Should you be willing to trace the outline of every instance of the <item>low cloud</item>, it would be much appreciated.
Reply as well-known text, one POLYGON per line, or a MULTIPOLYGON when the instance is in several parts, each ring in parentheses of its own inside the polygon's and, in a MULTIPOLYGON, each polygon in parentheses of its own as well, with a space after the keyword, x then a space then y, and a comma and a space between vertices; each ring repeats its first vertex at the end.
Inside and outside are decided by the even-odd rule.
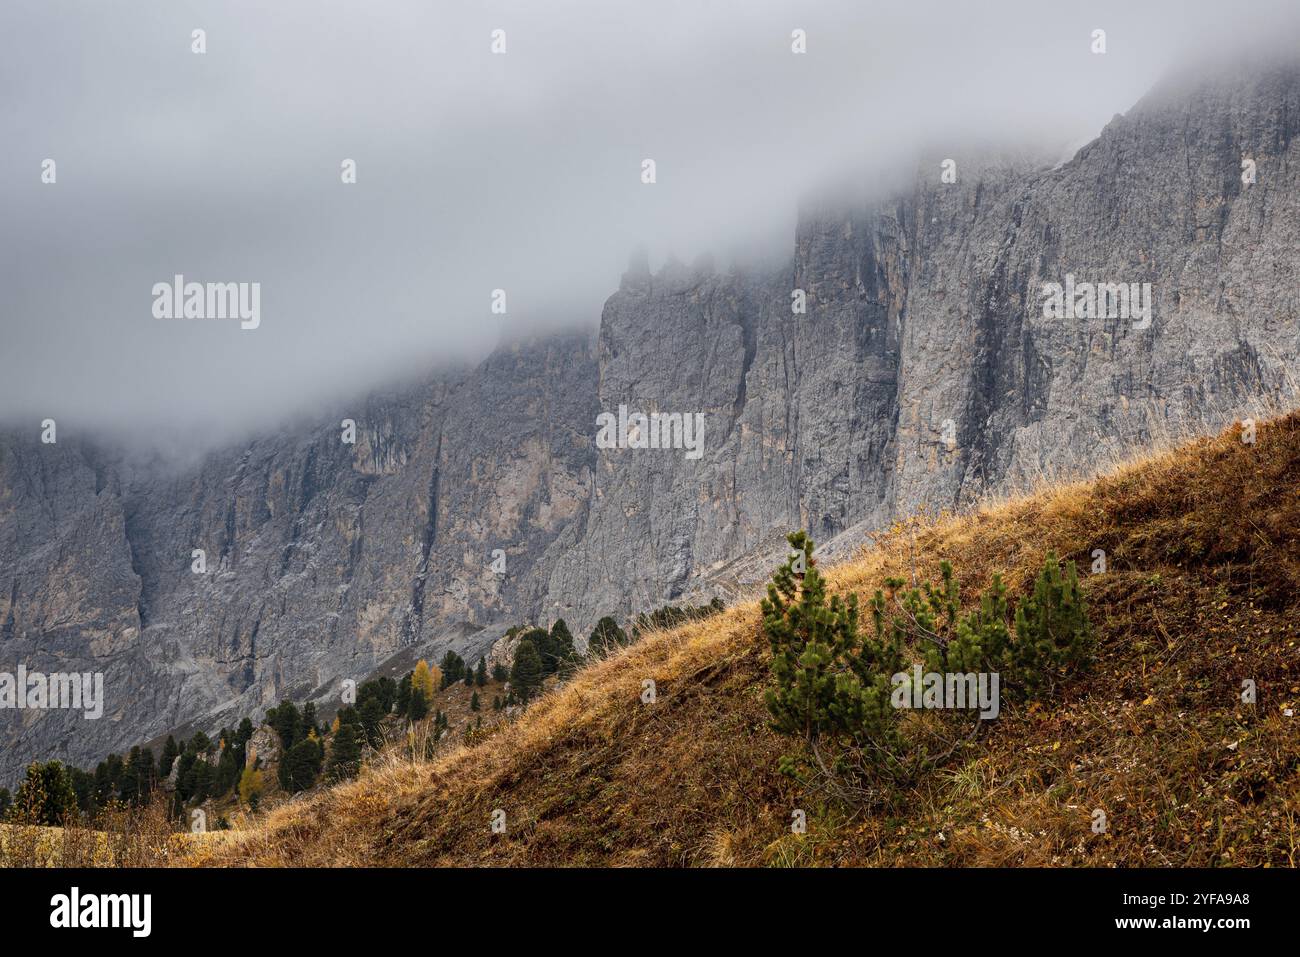
POLYGON ((719 262, 788 253, 800 195, 847 173, 867 180, 922 148, 977 139, 1061 150, 1084 141, 1131 104, 1172 64, 1246 26, 1264 30, 1281 16, 1282 4, 1252 4, 1250 16, 1212 2, 1093 3, 771 2, 368 3, 363 0, 89 5, 58 0, 10 0, 0 8, 0 308, 5 358, 0 405, 6 423, 58 417, 61 424, 131 433, 201 429, 212 441, 301 414, 343 394, 483 355, 502 335, 595 324, 633 246, 645 242, 656 259, 712 253, 719 262), (180 275, 205 283, 260 283, 261 323, 158 321, 151 313, 153 287, 180 275), (488 310, 494 288, 507 291, 507 316, 488 310), (1090 35, 1106 29, 1107 54, 1090 53, 1090 35), (807 54, 790 52, 794 29, 807 31, 807 54), (41 183, 41 163, 56 160, 57 183, 41 183), (341 163, 355 160, 357 184, 341 183, 341 163), (657 183, 640 182, 645 158, 655 159, 657 183), (489 52, 495 29, 505 30, 506 54, 489 52), (194 29, 205 30, 206 53, 191 52, 194 29))

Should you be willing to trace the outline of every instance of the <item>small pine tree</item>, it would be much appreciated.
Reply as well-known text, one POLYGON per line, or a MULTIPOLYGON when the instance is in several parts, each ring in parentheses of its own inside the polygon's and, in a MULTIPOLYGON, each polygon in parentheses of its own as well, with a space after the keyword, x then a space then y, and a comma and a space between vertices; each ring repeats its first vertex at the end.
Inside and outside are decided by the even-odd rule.
POLYGON ((478 692, 474 691, 472 694, 470 704, 470 709, 472 712, 476 712, 480 711, 481 707, 478 692))
POLYGON ((302 717, 296 706, 290 701, 283 701, 277 708, 273 708, 268 711, 266 716, 267 722, 279 736, 282 748, 286 751, 291 748, 303 736, 302 717))
POLYGON ((466 670, 464 661, 454 652, 449 650, 445 655, 441 663, 442 679, 440 688, 445 688, 463 679, 466 670))
POLYGON ((345 723, 336 718, 337 730, 332 739, 326 775, 329 780, 336 781, 356 776, 360 770, 361 754, 361 743, 358 735, 359 723, 352 721, 345 723))
POLYGON ((1086 665, 1093 652, 1092 632, 1074 561, 1067 562, 1063 576, 1056 555, 1049 552, 1043 570, 1036 580, 1033 593, 1019 604, 1015 617, 1015 637, 1010 655, 1017 675, 1030 694, 1052 690, 1060 671, 1086 665))
POLYGON ((314 702, 308 701, 304 706, 302 713, 302 726, 304 735, 315 733, 319 734, 316 709, 314 702))
POLYGON ((307 737, 293 746, 282 758, 279 770, 279 782, 286 791, 293 793, 305 790, 314 784, 320 772, 323 759, 323 749, 319 741, 314 737, 307 737))
POLYGON ((417 722, 423 720, 429 713, 429 703, 422 689, 413 687, 411 693, 407 713, 409 720, 417 722))
POLYGON ((548 647, 549 661, 543 662, 548 671, 566 677, 571 676, 577 667, 578 657, 573 638, 563 618, 559 618, 553 623, 549 636, 548 647))
POLYGON ((161 778, 166 778, 170 773, 172 765, 179 754, 180 750, 174 738, 169 734, 164 744, 159 762, 158 773, 161 778))
MULTIPOLYGON (((378 748, 382 747, 384 739, 382 723, 385 715, 381 701, 375 697, 369 697, 357 708, 348 707, 341 713, 349 716, 343 720, 355 719, 359 723, 361 736, 371 747, 378 748)), ((408 689, 406 704, 402 713, 409 716, 411 697, 408 689)), ((427 714, 427 700, 423 711, 427 714)))
POLYGON ((551 654, 551 641, 549 632, 546 628, 531 627, 522 632, 520 644, 516 646, 516 656, 520 647, 524 641, 532 644, 541 662, 543 677, 554 673, 554 670, 548 670, 555 660, 551 654))
POLYGON ((486 662, 484 657, 480 656, 475 671, 474 682, 479 689, 485 686, 487 679, 487 675, 486 662))
POLYGON ((626 634, 612 617, 606 616, 599 620, 588 639, 587 650, 588 657, 603 657, 615 649, 628 644, 628 639, 626 634))
POLYGON ((62 763, 55 759, 45 763, 33 762, 27 766, 25 776, 13 800, 13 813, 24 823, 49 826, 61 826, 77 809, 77 796, 67 769, 62 763))
POLYGON ((524 638, 518 645, 510 678, 512 693, 525 703, 541 688, 544 675, 544 671, 541 657, 536 647, 531 640, 524 638))
MULTIPOLYGON (((904 668, 900 633, 885 630, 881 609, 873 606, 876 638, 865 640, 859 633, 857 595, 827 597, 826 587, 813 556, 814 542, 802 531, 787 536, 794 552, 775 575, 761 604, 763 628, 771 643, 773 686, 764 694, 774 731, 803 738, 814 758, 817 772, 832 786, 838 783, 831 770, 848 748, 872 756, 889 755, 895 746, 890 676, 904 668)), ((799 756, 787 756, 782 762, 782 771, 793 774, 802 766, 799 756)), ((842 796, 861 793, 861 782, 853 780, 841 792, 842 796)))
POLYGON ((409 708, 410 695, 413 672, 408 672, 399 682, 395 699, 395 709, 398 715, 406 715, 409 708))

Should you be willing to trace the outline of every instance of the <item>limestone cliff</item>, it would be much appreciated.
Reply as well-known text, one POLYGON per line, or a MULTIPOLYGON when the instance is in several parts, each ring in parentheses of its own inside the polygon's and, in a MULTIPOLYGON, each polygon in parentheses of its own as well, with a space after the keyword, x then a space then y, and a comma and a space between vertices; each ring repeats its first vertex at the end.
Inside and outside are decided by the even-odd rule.
POLYGON ((45 446, 29 423, 0 439, 0 670, 104 671, 107 706, 97 722, 70 711, 0 711, 0 784, 37 756, 87 763, 176 727, 215 726, 286 698, 331 697, 342 678, 362 678, 395 655, 453 649, 474 660, 510 623, 566 618, 579 636, 602 614, 624 615, 755 577, 791 527, 840 546, 917 507, 947 508, 1052 473, 1085 471, 1165 436, 1216 426, 1255 404, 1293 405, 1300 346, 1297 306, 1300 236, 1300 70, 1285 65, 1160 87, 1061 166, 1028 168, 957 156, 957 182, 941 183, 939 163, 924 164, 912 187, 872 204, 817 203, 803 210, 790 261, 780 269, 730 272, 671 263, 656 275, 636 262, 605 306, 598 337, 576 334, 502 348, 475 369, 450 372, 212 455, 180 474, 152 466, 60 422, 59 443, 45 446), (1151 317, 1045 318, 1042 288, 1069 275, 1081 282, 1150 284, 1151 317), (704 416, 702 457, 678 449, 597 448, 597 415, 630 412, 704 416), (357 421, 356 443, 341 441, 341 419, 357 421), (192 572, 192 549, 206 551, 207 572, 192 572), (1253 163, 1254 183, 1243 182, 1243 159, 1253 163))

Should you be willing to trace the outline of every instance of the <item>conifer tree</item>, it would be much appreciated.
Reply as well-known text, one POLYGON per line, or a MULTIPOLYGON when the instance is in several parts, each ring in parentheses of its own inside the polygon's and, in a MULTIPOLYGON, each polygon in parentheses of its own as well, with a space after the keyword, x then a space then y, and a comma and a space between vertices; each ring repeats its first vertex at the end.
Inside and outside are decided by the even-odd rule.
POLYGON ((541 687, 544 676, 542 660, 535 645, 527 638, 523 638, 516 649, 514 664, 510 678, 512 693, 526 703, 541 687))
POLYGON ((320 772, 323 759, 323 749, 318 739, 312 735, 300 741, 282 756, 279 771, 279 780, 282 787, 290 793, 296 793, 312 786, 320 772))
POLYGON ((180 754, 180 750, 174 738, 168 734, 162 750, 159 764, 158 773, 161 778, 166 778, 170 773, 172 765, 176 758, 180 754))
MULTIPOLYGON (((382 702, 378 697, 370 696, 357 708, 347 707, 340 714, 350 716, 344 721, 355 719, 360 727, 360 734, 371 747, 378 748, 383 745, 383 733, 382 724, 385 713, 382 709, 382 702)), ((411 697, 408 687, 406 705, 402 715, 409 716, 411 697)), ((427 713, 427 700, 424 708, 427 713)))
MULTIPOLYGON (((68 771, 75 794, 78 808, 85 814, 90 815, 97 809, 95 798, 95 781, 93 775, 79 768, 73 767, 68 767, 68 771)), ((0 807, 0 817, 3 817, 3 809, 0 807)))
MULTIPOLYGON (((887 753, 893 744, 894 716, 890 700, 891 676, 904 666, 900 634, 885 631, 881 608, 872 607, 877 636, 865 642, 859 634, 857 596, 827 598, 826 588, 813 557, 814 543, 802 530, 787 537, 794 551, 768 585, 768 597, 761 602, 763 628, 771 644, 774 685, 764 694, 773 729, 805 740, 823 776, 832 777, 829 766, 839 755, 823 754, 824 746, 833 751, 852 745, 858 752, 887 753)), ((800 759, 790 755, 782 762, 782 770, 793 774, 800 759)))
POLYGON ((445 655, 441 664, 442 676, 442 682, 439 688, 445 688, 456 682, 463 680, 465 672, 465 662, 454 652, 450 650, 445 655))
POLYGON ((13 812, 25 823, 48 826, 61 826, 77 809, 76 794, 65 766, 56 759, 44 763, 34 762, 27 766, 25 776, 13 800, 13 812))
POLYGON ((598 621, 588 640, 587 657, 601 657, 608 654, 615 649, 628 643, 627 635, 612 617, 605 616, 598 621))
POLYGON ((1015 636, 1010 657, 1023 684, 1031 694, 1052 689, 1061 670, 1086 664, 1093 651, 1092 632, 1074 561, 1067 562, 1063 576, 1056 554, 1049 551, 1042 571, 1036 580, 1033 593, 1019 604, 1015 617, 1015 636))
POLYGON ((104 807, 117 798, 123 771, 123 764, 121 758, 115 754, 109 754, 104 761, 97 766, 95 773, 95 797, 97 806, 104 807))
POLYGON ((291 748, 303 736, 302 717, 296 706, 290 701, 285 700, 276 708, 270 709, 267 713, 267 722, 280 738, 282 749, 286 751, 291 748))
POLYGON ((311 733, 319 733, 317 722, 317 714, 314 702, 308 701, 304 706, 302 713, 302 727, 304 736, 311 733))
POLYGON ((335 781, 356 776, 360 769, 361 751, 361 743, 358 737, 359 724, 352 721, 344 723, 339 719, 338 728, 331 743, 329 759, 326 771, 327 778, 335 781))
POLYGON ((422 659, 418 661, 412 676, 411 683, 412 692, 418 691, 422 692, 426 704, 432 701, 435 689, 434 678, 429 664, 426 660, 422 659))
POLYGON ((408 672, 401 680, 398 685, 395 701, 395 708, 398 715, 406 715, 409 709, 409 704, 411 687, 411 683, 413 676, 413 672, 408 672))
POLYGON ((233 744, 226 744, 221 750, 217 766, 212 778, 212 794, 219 797, 229 793, 237 784, 241 769, 236 749, 233 744))
POLYGON ((412 687, 407 713, 407 717, 412 721, 421 721, 429 714, 429 703, 422 688, 412 687))
POLYGON ((563 618, 559 618, 553 623, 549 636, 548 647, 549 661, 544 661, 544 667, 550 673, 556 673, 567 677, 576 669, 578 656, 573 638, 563 618))

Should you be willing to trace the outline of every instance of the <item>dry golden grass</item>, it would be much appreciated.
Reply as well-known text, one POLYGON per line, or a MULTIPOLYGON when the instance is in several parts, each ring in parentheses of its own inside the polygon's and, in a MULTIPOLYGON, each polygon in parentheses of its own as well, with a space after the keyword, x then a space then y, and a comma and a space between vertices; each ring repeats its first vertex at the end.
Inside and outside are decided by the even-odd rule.
POLYGON ((166 800, 159 794, 154 801, 144 807, 114 806, 100 811, 93 821, 70 820, 62 827, 43 826, 14 820, 0 825, 0 867, 131 867, 162 866, 185 857, 193 840, 191 835, 177 832, 168 814, 166 800))
POLYGON ((1013 597, 1023 594, 1050 549, 1088 570, 1093 549, 1105 549, 1110 569, 1083 582, 1099 642, 1095 666, 1054 700, 1010 707, 957 761, 896 798, 889 813, 870 815, 828 805, 775 772, 778 756, 793 745, 768 731, 762 698, 767 652, 755 603, 644 640, 589 668, 474 744, 419 764, 390 758, 353 782, 279 808, 250 830, 196 849, 186 863, 218 865, 884 865, 1296 865, 1300 790, 1298 720, 1286 714, 1299 700, 1300 414, 1260 426, 1255 446, 1241 443, 1237 429, 1126 465, 1095 481, 1061 485, 962 515, 900 523, 857 560, 827 571, 834 589, 870 593, 889 576, 935 578, 940 560, 951 560, 971 600, 1001 571, 1013 597), (1258 705, 1240 703, 1241 682, 1248 677, 1259 686, 1258 705), (807 811, 807 834, 791 834, 791 811, 807 811), (494 834, 489 822, 495 809, 506 811, 506 833, 494 834), (642 680, 656 682, 657 702, 641 703, 642 680), (1105 834, 1091 831, 1095 808, 1109 819, 1105 834))

